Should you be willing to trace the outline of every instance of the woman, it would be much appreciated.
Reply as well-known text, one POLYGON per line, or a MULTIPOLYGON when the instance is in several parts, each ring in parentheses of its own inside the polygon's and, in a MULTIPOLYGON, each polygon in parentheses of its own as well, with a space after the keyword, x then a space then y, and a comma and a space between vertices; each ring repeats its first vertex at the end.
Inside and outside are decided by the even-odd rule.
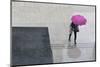
POLYGON ((69 41, 71 41, 71 36, 74 31, 74 44, 76 44, 77 34, 78 31, 79 33, 79 29, 78 25, 76 25, 72 22, 70 25, 70 32, 69 37, 69 41))

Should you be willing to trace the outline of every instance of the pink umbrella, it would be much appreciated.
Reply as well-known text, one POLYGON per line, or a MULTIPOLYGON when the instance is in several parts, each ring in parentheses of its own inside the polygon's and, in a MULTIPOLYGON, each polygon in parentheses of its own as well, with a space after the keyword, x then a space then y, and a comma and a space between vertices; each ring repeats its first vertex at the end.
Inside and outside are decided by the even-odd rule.
POLYGON ((85 17, 80 15, 74 15, 74 17, 73 15, 71 19, 74 24, 79 25, 85 25, 87 21, 85 17))

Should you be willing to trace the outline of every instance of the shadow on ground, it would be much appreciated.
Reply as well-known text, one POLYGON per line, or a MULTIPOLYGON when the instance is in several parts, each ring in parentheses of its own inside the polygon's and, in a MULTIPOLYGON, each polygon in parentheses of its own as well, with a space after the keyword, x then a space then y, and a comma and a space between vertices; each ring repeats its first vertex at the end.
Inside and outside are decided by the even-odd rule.
POLYGON ((75 47, 75 45, 72 45, 69 41, 68 46, 69 44, 68 48, 69 46, 68 50, 67 54, 68 52, 68 57, 71 58, 76 58, 80 57, 81 53, 80 49, 77 47, 77 43, 75 47))

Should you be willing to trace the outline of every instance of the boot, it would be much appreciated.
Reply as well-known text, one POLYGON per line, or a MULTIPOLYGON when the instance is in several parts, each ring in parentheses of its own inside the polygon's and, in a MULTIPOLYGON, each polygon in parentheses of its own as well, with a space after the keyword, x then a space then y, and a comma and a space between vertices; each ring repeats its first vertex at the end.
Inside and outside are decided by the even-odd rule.
POLYGON ((75 39, 74 43, 76 46, 77 43, 75 39))

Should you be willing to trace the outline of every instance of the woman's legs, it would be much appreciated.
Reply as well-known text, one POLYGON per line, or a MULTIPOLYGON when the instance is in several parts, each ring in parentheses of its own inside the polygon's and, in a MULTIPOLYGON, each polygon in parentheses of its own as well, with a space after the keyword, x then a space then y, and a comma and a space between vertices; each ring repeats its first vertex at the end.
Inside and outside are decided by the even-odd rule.
POLYGON ((69 41, 71 41, 72 30, 71 29, 69 36, 69 41))
POLYGON ((76 30, 75 32, 74 30, 74 42, 76 45, 77 34, 76 30))

